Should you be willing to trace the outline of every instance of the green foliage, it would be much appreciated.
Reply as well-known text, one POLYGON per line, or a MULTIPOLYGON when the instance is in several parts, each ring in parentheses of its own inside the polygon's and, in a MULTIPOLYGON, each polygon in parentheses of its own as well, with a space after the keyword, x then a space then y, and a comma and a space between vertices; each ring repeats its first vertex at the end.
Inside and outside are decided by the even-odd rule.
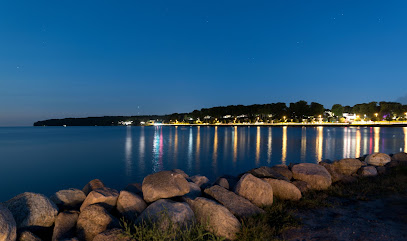
POLYGON ((332 107, 331 111, 334 113, 334 116, 343 116, 344 108, 342 105, 338 104, 334 104, 332 107))

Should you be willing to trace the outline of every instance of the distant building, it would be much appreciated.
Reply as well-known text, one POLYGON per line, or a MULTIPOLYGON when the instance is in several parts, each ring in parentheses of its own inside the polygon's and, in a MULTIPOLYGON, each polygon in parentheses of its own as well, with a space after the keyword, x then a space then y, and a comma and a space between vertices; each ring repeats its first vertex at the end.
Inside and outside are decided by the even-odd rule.
POLYGON ((203 118, 207 120, 212 118, 211 117, 211 116, 208 115, 203 118))
POLYGON ((327 117, 334 117, 334 113, 331 111, 328 110, 324 112, 324 115, 327 117))
POLYGON ((231 118, 233 116, 229 115, 227 115, 223 116, 224 119, 231 118))
POLYGON ((248 116, 243 114, 238 116, 236 117, 238 118, 246 118, 248 116))
POLYGON ((119 121, 118 124, 121 125, 126 125, 126 126, 134 124, 133 123, 133 121, 119 121))
POLYGON ((343 113, 343 117, 347 120, 345 121, 354 121, 357 117, 357 115, 355 114, 347 113, 343 113))

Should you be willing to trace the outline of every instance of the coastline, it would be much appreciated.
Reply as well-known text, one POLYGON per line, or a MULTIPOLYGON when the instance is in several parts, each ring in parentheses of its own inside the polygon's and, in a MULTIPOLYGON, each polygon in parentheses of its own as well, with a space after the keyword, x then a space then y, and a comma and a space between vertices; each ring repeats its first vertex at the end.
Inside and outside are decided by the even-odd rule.
POLYGON ((399 122, 395 123, 389 122, 391 123, 260 123, 256 124, 256 123, 251 124, 247 123, 243 124, 238 123, 224 124, 191 124, 187 123, 183 124, 158 124, 154 126, 212 126, 210 127, 218 126, 225 127, 230 126, 234 127, 235 126, 239 126, 248 127, 252 126, 278 127, 284 126, 291 127, 306 127, 308 126, 313 127, 317 126, 338 127, 407 127, 407 122, 399 122))

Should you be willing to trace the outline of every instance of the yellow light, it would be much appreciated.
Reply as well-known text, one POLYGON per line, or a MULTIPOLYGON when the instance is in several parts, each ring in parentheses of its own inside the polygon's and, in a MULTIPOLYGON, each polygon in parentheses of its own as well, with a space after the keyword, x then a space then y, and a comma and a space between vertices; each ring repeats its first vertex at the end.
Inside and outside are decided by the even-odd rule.
POLYGON ((378 113, 375 113, 376 118, 378 115, 378 113))

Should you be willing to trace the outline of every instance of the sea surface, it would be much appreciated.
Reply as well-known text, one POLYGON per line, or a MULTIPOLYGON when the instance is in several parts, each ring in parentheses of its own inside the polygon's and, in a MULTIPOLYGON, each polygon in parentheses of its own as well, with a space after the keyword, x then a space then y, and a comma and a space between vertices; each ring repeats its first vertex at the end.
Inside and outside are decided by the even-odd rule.
POLYGON ((122 127, 0 127, 0 202, 5 201, 20 193, 28 191, 50 195, 59 190, 72 187, 82 189, 85 184, 92 179, 99 178, 109 187, 123 189, 128 183, 141 182, 146 175, 163 170, 181 169, 190 175, 200 174, 208 177, 212 182, 219 176, 225 174, 236 175, 255 167, 304 162, 315 163, 325 159, 333 160, 350 157, 357 157, 376 152, 395 153, 407 150, 407 127, 243 127, 221 126, 216 127, 202 126, 178 126, 122 127))

